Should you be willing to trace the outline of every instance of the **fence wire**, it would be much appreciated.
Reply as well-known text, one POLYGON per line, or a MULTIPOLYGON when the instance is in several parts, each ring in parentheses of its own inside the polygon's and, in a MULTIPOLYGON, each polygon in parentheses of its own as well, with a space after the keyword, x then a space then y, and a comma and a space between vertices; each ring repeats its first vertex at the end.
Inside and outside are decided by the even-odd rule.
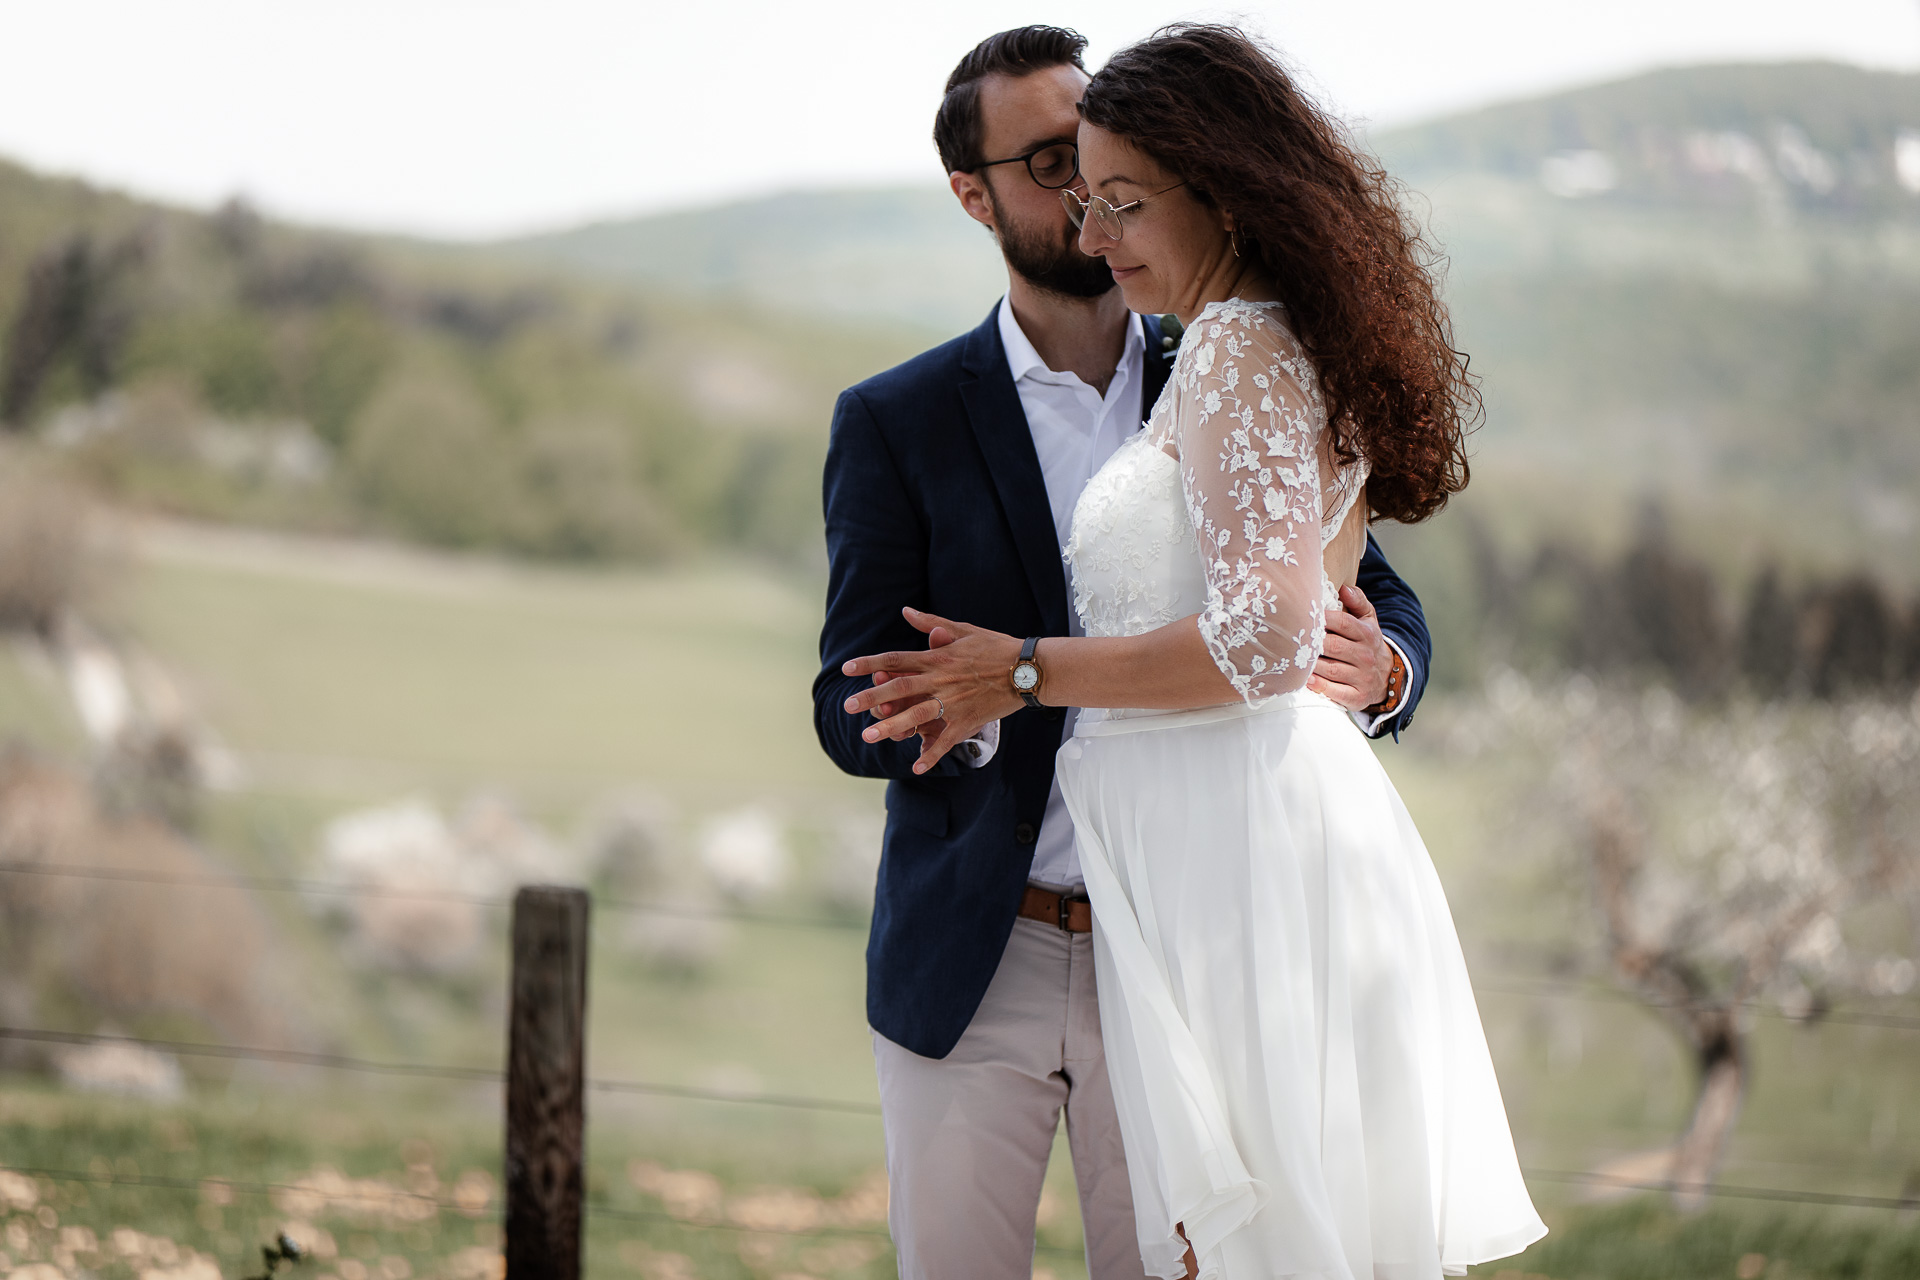
MULTIPOLYGON (((502 1085, 506 1075, 501 1068, 385 1061, 312 1051, 180 1041, 128 1035, 0 1026, 0 1040, 70 1045, 122 1043, 179 1055, 266 1062, 373 1074, 502 1085)), ((234 889, 330 896, 439 901, 500 908, 512 905, 509 897, 300 878, 216 873, 178 873, 129 868, 59 866, 15 860, 0 862, 0 873, 200 889, 234 889)), ((1920 1196, 1882 1197, 1746 1186, 1629 1179, 1582 1171, 1522 1168, 1529 1180, 1620 1189, 1839 1207, 1897 1210, 1920 1209, 1920 1196)), ((880 1115, 878 1104, 794 1095, 719 1090, 649 1081, 592 1078, 585 1085, 592 1091, 871 1116, 880 1115)), ((777 926, 845 931, 865 929, 866 922, 848 917, 808 916, 594 897, 595 908, 777 926)), ((1634 993, 1590 982, 1538 977, 1502 977, 1473 983, 1482 993, 1651 1005, 1634 993)), ((802 1235, 861 1235, 886 1239, 886 1232, 849 1228, 780 1229, 677 1217, 663 1212, 587 1204, 588 1217, 665 1223, 696 1229, 802 1235)), ((205 1180, 150 1175, 104 1176, 84 1171, 4 1166, 31 1176, 96 1185, 128 1185, 197 1190, 205 1180)), ((1839 1024, 1920 1031, 1920 1017, 1855 1010, 1829 1010, 1790 1020, 1804 1024, 1839 1024)), ((232 1190, 267 1195, 283 1190, 314 1194, 316 1188, 291 1184, 238 1182, 220 1178, 232 1190)), ((428 1200, 447 1210, 458 1207, 438 1197, 396 1188, 379 1193, 428 1200)), ((1774 1008, 1748 1001, 1743 1007, 1757 1014, 1788 1018, 1774 1008)), ((322 1193, 329 1199, 367 1199, 374 1193, 322 1193)), ((1077 1255, 1081 1251, 1041 1245, 1038 1251, 1077 1255)))
MULTIPOLYGON (((238 889, 344 897, 437 901, 496 908, 511 907, 511 898, 446 891, 309 879, 215 873, 172 873, 133 868, 69 867, 15 860, 0 862, 0 874, 17 874, 189 888, 238 889)), ((761 912, 731 907, 636 901, 595 895, 592 902, 596 909, 840 932, 865 931, 866 921, 848 916, 801 915, 761 912)), ((1638 1004, 1647 1007, 1682 1009, 1716 1009, 1719 1005, 1657 1002, 1599 982, 1518 975, 1474 979, 1473 987, 1481 993, 1638 1004)), ((1863 1010, 1823 1009, 1798 1017, 1758 1001, 1745 1001, 1737 1007, 1752 1014, 1789 1021, 1803 1026, 1850 1025, 1899 1030, 1920 1030, 1920 1017, 1863 1010)))

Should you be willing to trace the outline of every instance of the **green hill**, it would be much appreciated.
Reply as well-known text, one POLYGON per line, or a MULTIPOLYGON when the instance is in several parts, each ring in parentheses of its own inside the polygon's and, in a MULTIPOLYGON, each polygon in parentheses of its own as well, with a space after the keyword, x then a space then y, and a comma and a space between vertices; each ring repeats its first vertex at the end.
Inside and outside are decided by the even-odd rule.
POLYGON ((564 558, 657 559, 694 546, 732 546, 807 565, 819 560, 817 488, 824 424, 840 388, 924 346, 927 335, 850 319, 829 323, 644 286, 606 285, 495 253, 278 225, 237 204, 206 215, 0 165, 0 433, 126 503, 193 515, 336 532, 364 532, 564 558))
MULTIPOLYGON (((817 563, 817 470, 834 393, 857 378, 978 321, 1004 285, 995 246, 940 187, 796 192, 464 249, 275 226, 239 209, 195 215, 0 165, 0 318, 12 315, 0 366, 20 366, 28 276, 61 279, 86 316, 60 348, 12 416, 46 439, 86 435, 84 416, 53 428, 64 409, 115 390, 157 425, 72 453, 121 496, 192 512, 567 555, 653 556, 715 542, 817 563), (254 456, 205 432, 183 441, 180 418, 255 431, 299 421, 330 451, 330 479, 297 493, 192 461, 194 453, 254 456)), ((1827 64, 1676 68, 1384 132, 1371 140, 1444 250, 1457 337, 1484 378, 1488 419, 1476 442, 1479 481, 1462 504, 1513 523, 1618 527, 1633 498, 1655 493, 1722 530, 1732 553, 1750 560, 1765 546, 1829 561, 1866 559, 1905 578, 1920 561, 1920 166, 1920 77, 1827 64)))
MULTIPOLYGON (((1920 76, 1807 63, 1673 68, 1385 132, 1369 140, 1444 248, 1458 339, 1484 377, 1488 419, 1477 441, 1480 481, 1463 506, 1531 511, 1536 525, 1629 509, 1631 498, 1651 492, 1718 522, 1748 560, 1762 544, 1831 561, 1865 558, 1905 578, 1920 559, 1920 226, 1920 76)), ((1003 285, 993 246, 934 183, 920 189, 792 193, 694 211, 609 222, 496 246, 510 257, 811 314, 909 319, 953 332, 976 321, 1003 285)))
POLYGON ((960 212, 950 192, 932 183, 924 187, 789 192, 726 205, 635 219, 606 221, 502 244, 499 248, 525 260, 582 271, 598 278, 664 286, 691 293, 745 300, 806 312, 905 319, 952 331, 977 323, 1005 287, 1005 273, 990 235, 960 212))

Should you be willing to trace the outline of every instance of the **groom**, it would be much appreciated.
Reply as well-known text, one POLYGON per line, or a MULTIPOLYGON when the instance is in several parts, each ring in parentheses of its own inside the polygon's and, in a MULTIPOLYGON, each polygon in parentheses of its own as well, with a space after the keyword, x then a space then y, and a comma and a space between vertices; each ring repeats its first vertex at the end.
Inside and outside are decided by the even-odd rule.
MULTIPOLYGON (((1080 254, 1058 190, 1082 185, 1074 152, 1085 40, 1074 32, 1038 25, 995 34, 959 62, 935 118, 934 139, 961 207, 993 233, 1008 267, 1009 292, 977 329, 844 392, 836 408, 824 484, 830 579, 813 713, 821 745, 845 772, 888 780, 887 821, 868 951, 868 1008, 885 1122, 892 1230, 903 1278, 982 1280, 1031 1276, 1037 1202, 1063 1110, 1084 1219, 1089 1280, 1142 1276, 1125 1161, 1101 1042, 1088 906, 1053 763, 1072 714, 1049 707, 1023 708, 914 776, 919 740, 866 742, 842 703, 865 684, 839 674, 846 659, 925 643, 900 615, 904 604, 1019 636, 1077 635, 1061 555, 1078 493, 1109 454, 1141 425, 1167 377, 1175 343, 1158 318, 1128 314, 1104 262, 1080 254)), ((1312 686, 1347 708, 1370 737, 1406 726, 1422 691, 1431 646, 1418 602, 1371 541, 1343 613, 1333 613, 1312 686)))

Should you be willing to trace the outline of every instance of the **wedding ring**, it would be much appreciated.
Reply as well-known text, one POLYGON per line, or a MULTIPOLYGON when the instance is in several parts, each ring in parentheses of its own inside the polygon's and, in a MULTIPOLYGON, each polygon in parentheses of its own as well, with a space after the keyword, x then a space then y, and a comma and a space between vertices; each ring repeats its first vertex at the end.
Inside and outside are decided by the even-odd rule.
POLYGON ((939 718, 943 720, 946 718, 946 713, 944 703, 938 695, 931 695, 939 710, 939 718))

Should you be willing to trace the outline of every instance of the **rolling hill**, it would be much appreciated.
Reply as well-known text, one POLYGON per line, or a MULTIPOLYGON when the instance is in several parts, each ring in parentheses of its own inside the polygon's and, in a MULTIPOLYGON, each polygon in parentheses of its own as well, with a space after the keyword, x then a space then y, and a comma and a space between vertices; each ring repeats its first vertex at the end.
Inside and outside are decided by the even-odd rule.
MULTIPOLYGON (((1595 507, 1623 513, 1636 495, 1660 494, 1731 529, 1728 554, 1751 560, 1763 546, 1832 561, 1863 558, 1905 579, 1920 560, 1920 77, 1824 63, 1674 68, 1388 131, 1368 140, 1444 249, 1457 338, 1483 376, 1488 415, 1476 447, 1483 483, 1466 502, 1528 508, 1549 523, 1595 507)), ((908 190, 792 192, 721 207, 593 225, 495 246, 523 260, 806 313, 874 317, 955 331, 976 321, 1004 285, 994 249, 937 185, 908 190)))
MULTIPOLYGON (((149 407, 171 394, 224 430, 304 423, 335 459, 328 483, 292 494, 180 460, 211 447, 150 430, 138 457, 83 458, 130 500, 228 518, 389 533, 551 555, 655 555, 694 545, 733 545, 817 564, 816 476, 833 395, 849 383, 979 319, 1004 286, 996 249, 941 188, 800 191, 469 248, 359 237, 264 222, 239 206, 205 215, 0 166, 0 358, 18 367, 30 277, 67 279, 93 306, 16 413, 47 439, 64 409, 114 391, 149 407)), ((1487 411, 1466 508, 1530 528, 1611 528, 1648 493, 1714 527, 1728 557, 1747 563, 1768 550, 1873 566, 1910 580, 1920 545, 1920 77, 1810 63, 1669 69, 1385 132, 1369 140, 1444 250, 1457 339, 1483 377, 1487 411)), ((68 416, 65 440, 85 435, 93 418, 68 416)))

